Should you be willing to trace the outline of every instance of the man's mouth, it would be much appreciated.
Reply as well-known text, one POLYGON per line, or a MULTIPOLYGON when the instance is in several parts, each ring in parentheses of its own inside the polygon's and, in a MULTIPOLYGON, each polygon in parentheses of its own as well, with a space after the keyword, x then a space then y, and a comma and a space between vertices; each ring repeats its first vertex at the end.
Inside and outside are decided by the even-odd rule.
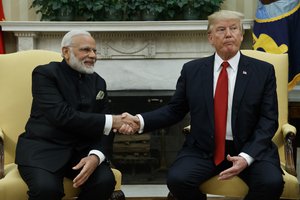
POLYGON ((233 45, 235 43, 232 41, 228 41, 224 42, 224 45, 233 45))
POLYGON ((95 61, 84 61, 84 65, 87 67, 91 68, 94 67, 95 61))

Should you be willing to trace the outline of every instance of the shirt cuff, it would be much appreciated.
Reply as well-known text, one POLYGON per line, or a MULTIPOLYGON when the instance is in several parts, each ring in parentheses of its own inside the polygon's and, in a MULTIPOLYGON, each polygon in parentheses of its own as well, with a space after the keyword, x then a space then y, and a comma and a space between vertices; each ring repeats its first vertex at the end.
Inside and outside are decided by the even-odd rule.
POLYGON ((140 128, 138 132, 138 133, 142 133, 144 129, 144 121, 143 117, 139 114, 135 115, 139 118, 140 122, 140 128))
POLYGON ((112 115, 105 115, 105 120, 106 118, 105 122, 104 131, 103 130, 104 135, 109 135, 110 131, 111 131, 113 122, 112 115))
POLYGON ((91 155, 96 155, 99 159, 99 164, 97 165, 99 165, 105 160, 105 156, 101 151, 97 150, 91 150, 88 155, 90 156, 91 155))
POLYGON ((247 161, 249 167, 254 161, 254 158, 253 158, 249 155, 243 152, 242 152, 238 155, 242 157, 247 161))

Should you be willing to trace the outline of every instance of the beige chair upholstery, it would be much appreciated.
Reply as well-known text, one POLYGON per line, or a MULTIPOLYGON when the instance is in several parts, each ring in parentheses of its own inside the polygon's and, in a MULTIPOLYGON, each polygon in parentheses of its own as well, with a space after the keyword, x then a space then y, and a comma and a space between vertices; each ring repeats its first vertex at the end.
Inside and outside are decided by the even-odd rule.
MULTIPOLYGON (((24 128, 30 112, 32 98, 31 93, 31 75, 33 68, 40 64, 45 64, 51 61, 61 61, 62 59, 61 55, 56 52, 41 50, 30 50, 10 54, 0 55, 0 111, 1 115, 0 120, 0 200, 24 200, 28 198, 26 193, 28 189, 25 183, 20 176, 15 163, 14 164, 15 155, 15 151, 18 135, 24 131, 24 128), (3 145, 4 147, 4 162, 1 153, 3 153, 3 145)), ((121 190, 121 173, 117 169, 113 169, 116 181, 115 190, 111 198, 113 200, 125 200, 124 194, 121 190)), ((74 199, 80 190, 72 187, 72 181, 68 179, 64 179, 65 195, 64 199, 74 199)))
MULTIPOLYGON (((283 177, 285 182, 283 194, 282 194, 281 198, 286 199, 299 199, 299 184, 297 178, 293 175, 295 175, 295 170, 292 156, 291 152, 285 152, 285 144, 291 141, 287 141, 287 136, 294 137, 296 133, 296 128, 288 124, 288 56, 285 54, 272 54, 259 51, 251 50, 242 50, 242 54, 262 60, 266 61, 274 65, 275 69, 276 76, 277 82, 278 104, 279 110, 279 128, 272 140, 277 144, 280 156, 281 164, 285 174, 283 177), (289 163, 285 164, 287 160, 289 163), (286 172, 289 171, 290 173, 286 172)), ((248 191, 248 187, 240 178, 236 177, 230 180, 226 181, 217 181, 217 175, 201 185, 200 188, 204 193, 211 194, 222 195, 230 197, 244 197, 248 191)), ((286 146, 291 151, 290 147, 286 146)))

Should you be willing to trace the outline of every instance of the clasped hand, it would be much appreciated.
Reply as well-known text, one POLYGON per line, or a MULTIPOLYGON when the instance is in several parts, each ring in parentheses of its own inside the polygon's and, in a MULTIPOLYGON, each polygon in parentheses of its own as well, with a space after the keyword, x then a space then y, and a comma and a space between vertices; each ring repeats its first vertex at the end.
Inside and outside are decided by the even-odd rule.
POLYGON ((113 127, 112 127, 114 132, 118 132, 123 134, 127 134, 128 135, 133 134, 139 131, 140 127, 140 121, 138 117, 136 116, 134 116, 126 112, 119 115, 114 115, 113 118, 113 127))

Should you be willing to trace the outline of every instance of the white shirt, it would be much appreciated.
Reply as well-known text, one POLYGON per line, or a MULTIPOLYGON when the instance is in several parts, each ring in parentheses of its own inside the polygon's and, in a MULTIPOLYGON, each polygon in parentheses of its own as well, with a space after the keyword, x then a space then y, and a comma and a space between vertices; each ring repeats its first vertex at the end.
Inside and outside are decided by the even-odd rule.
MULTIPOLYGON (((226 133, 226 140, 233 140, 232 129, 231 123, 233 95, 235 86, 236 78, 238 70, 238 65, 241 55, 239 50, 238 52, 235 56, 228 60, 226 61, 229 63, 229 67, 227 67, 228 81, 228 105, 227 114, 226 133)), ((217 82, 220 72, 222 68, 221 65, 223 61, 220 56, 216 53, 215 55, 214 64, 214 94, 216 88, 217 82)), ((248 166, 252 163, 253 163, 254 159, 250 156, 247 154, 243 152, 242 152, 238 155, 246 159, 248 166)))
MULTIPOLYGON (((228 105, 227 114, 226 135, 226 140, 233 140, 231 124, 231 116, 233 95, 235 84, 238 68, 238 64, 240 57, 240 52, 238 52, 234 57, 226 61, 230 64, 229 65, 226 70, 227 70, 228 78, 228 105)), ((214 67, 214 79, 213 77, 214 83, 214 95, 216 88, 217 82, 220 72, 222 68, 221 63, 222 65, 223 61, 216 52, 215 56, 214 67)))

